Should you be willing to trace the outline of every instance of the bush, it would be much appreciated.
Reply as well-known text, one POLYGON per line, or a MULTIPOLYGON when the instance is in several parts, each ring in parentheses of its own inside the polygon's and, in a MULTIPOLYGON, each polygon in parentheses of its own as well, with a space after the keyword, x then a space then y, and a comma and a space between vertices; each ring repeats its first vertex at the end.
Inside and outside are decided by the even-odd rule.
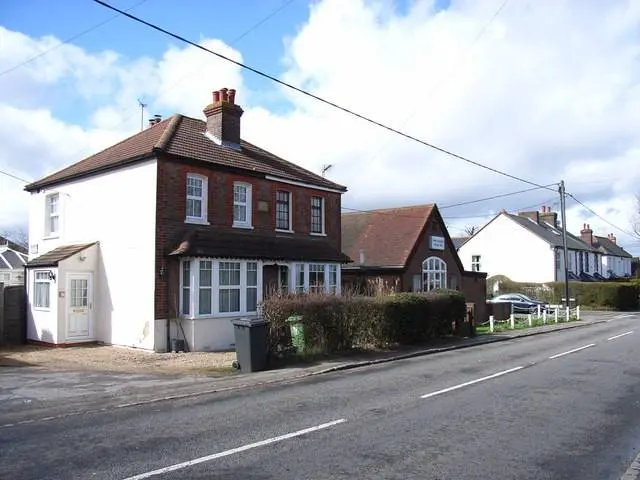
POLYGON ((292 316, 301 316, 305 334, 305 343, 316 353, 330 353, 345 352, 356 347, 400 345, 408 345, 423 342, 452 333, 452 322, 461 322, 466 314, 465 298, 458 292, 442 291, 433 293, 404 293, 377 297, 318 295, 293 295, 272 297, 263 302, 262 309, 265 319, 270 323, 270 351, 275 352, 289 343, 290 337, 287 319, 292 316))

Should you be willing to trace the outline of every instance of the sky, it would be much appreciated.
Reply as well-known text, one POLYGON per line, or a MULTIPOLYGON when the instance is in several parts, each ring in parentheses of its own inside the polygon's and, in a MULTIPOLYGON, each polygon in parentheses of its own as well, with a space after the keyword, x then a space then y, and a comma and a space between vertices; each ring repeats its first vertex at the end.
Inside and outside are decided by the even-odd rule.
MULTIPOLYGON (((406 133, 477 162, 539 184, 552 187, 459 206, 452 205, 531 188, 529 184, 495 174, 341 112, 117 14, 90 0, 0 0, 0 170, 25 180, 34 180, 79 160, 141 130, 140 101, 148 105, 142 122, 155 113, 167 116, 177 112, 200 118, 213 90, 236 87, 243 110, 242 137, 315 172, 330 164, 327 177, 348 187, 342 206, 348 209, 368 209, 436 202, 441 209, 453 237, 461 235, 466 226, 481 226, 500 210, 560 208, 556 184, 564 179, 567 191, 599 215, 595 215, 569 197, 567 205, 567 225, 575 234, 588 222, 597 235, 615 234, 619 244, 635 255, 640 254, 640 238, 631 235, 640 187, 640 0, 305 0, 190 0, 179 5, 171 0, 111 0, 111 4, 220 53, 406 133)), ((27 224, 28 197, 22 182, 0 172, 0 228, 27 224)))

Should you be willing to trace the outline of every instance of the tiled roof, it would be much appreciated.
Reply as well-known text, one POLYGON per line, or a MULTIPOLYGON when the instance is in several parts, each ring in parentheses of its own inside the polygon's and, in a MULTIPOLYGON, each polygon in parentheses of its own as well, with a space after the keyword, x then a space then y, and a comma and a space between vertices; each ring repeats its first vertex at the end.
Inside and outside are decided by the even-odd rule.
MULTIPOLYGON (((541 238, 554 247, 563 247, 563 238, 561 230, 545 223, 539 224, 528 218, 503 212, 502 215, 505 215, 520 225, 541 238)), ((573 250, 579 250, 595 252, 597 250, 581 240, 581 239, 567 232, 567 248, 573 250)))
POLYGON ((169 255, 188 256, 202 256, 222 258, 232 258, 266 260, 333 262, 346 263, 350 261, 348 257, 333 247, 322 238, 303 238, 292 236, 263 236, 246 233, 217 231, 210 228, 191 227, 182 232, 171 245, 169 255))
POLYGON ((50 185, 146 159, 163 152, 179 157, 192 159, 212 164, 246 170, 256 173, 275 176, 290 180, 342 191, 346 191, 345 187, 330 181, 323 177, 300 167, 243 140, 239 151, 229 147, 218 145, 204 135, 206 128, 206 121, 176 114, 100 152, 26 186, 25 190, 30 191, 50 185))
POLYGON ((453 243, 455 248, 458 249, 471 237, 452 237, 451 239, 453 243))
POLYGON ((11 250, 12 249, 8 249, 0 252, 0 269, 21 269, 25 265, 27 258, 25 254, 11 250))
POLYGON ((360 265, 360 250, 364 255, 364 262, 361 266, 372 267, 401 267, 405 265, 424 227, 434 208, 433 204, 360 212, 346 213, 342 215, 342 251, 354 261, 356 265, 360 265))
POLYGON ((628 258, 633 258, 633 256, 621 247, 606 237, 594 236, 595 241, 596 240, 601 251, 606 255, 628 258))
POLYGON ((27 263, 27 267, 34 267, 57 266, 59 262, 70 257, 79 252, 95 244, 93 243, 86 244, 78 244, 61 246, 42 255, 33 259, 27 263))

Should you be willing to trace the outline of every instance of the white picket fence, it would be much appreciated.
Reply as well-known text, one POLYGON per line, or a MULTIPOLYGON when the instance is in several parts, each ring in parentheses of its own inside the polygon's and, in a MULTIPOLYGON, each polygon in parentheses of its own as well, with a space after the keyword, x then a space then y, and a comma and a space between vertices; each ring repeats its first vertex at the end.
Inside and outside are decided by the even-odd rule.
POLYGON ((489 321, 482 324, 489 324, 489 332, 493 333, 498 325, 505 324, 508 329, 514 329, 517 327, 530 327, 563 322, 568 322, 574 320, 580 320, 580 306, 570 307, 565 307, 554 305, 548 311, 539 307, 536 313, 528 314, 520 314, 512 312, 509 318, 504 320, 495 320, 493 315, 489 316, 489 321))

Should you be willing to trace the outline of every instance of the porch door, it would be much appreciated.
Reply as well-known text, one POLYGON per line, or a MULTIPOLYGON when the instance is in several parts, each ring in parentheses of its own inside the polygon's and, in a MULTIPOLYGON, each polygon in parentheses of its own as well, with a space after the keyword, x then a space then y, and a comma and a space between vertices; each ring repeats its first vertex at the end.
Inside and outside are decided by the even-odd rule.
POLYGON ((74 273, 72 274, 67 274, 67 291, 66 295, 67 301, 67 337, 72 338, 90 338, 91 326, 92 288, 91 273, 74 273))
POLYGON ((278 289, 280 293, 284 294, 288 294, 290 290, 289 279, 289 267, 286 265, 278 265, 278 289))

